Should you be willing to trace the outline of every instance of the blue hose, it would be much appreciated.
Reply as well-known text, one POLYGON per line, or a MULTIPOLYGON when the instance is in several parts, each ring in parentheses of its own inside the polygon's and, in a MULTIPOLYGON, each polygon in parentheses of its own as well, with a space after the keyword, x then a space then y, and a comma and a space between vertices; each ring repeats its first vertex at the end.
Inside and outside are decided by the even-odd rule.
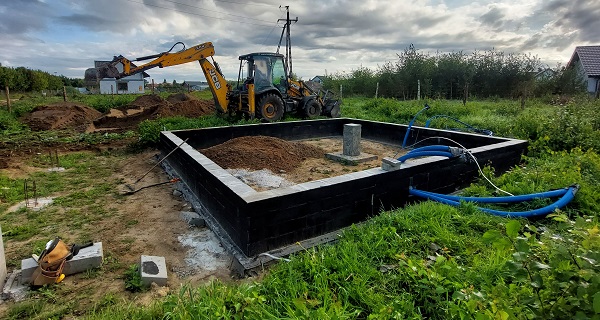
POLYGON ((417 151, 415 152, 410 152, 398 158, 399 162, 404 162, 409 159, 412 158, 418 157, 433 156, 441 156, 451 158, 453 157, 453 154, 449 152, 435 151, 417 151))
POLYGON ((450 148, 449 146, 443 145, 429 145, 431 146, 426 146, 414 149, 413 149, 408 153, 412 152, 427 151, 442 151, 449 152, 450 148))
POLYGON ((511 196, 495 197, 467 197, 457 196, 438 194, 426 191, 418 191, 420 192, 453 201, 463 201, 479 203, 511 203, 527 201, 543 198, 561 197, 568 192, 567 188, 537 193, 522 195, 511 196))
MULTIPOLYGON (((433 119, 440 118, 447 118, 459 123, 463 125, 469 130, 482 134, 489 135, 487 136, 492 136, 493 132, 489 130, 485 129, 480 129, 472 126, 455 118, 445 115, 434 115, 426 120, 425 127, 429 127, 430 124, 433 119)), ((460 129, 451 129, 454 130, 460 131, 460 129)))
MULTIPOLYGON (((529 194, 531 195, 513 196, 519 199, 527 199, 520 201, 525 201, 540 198, 546 198, 559 196, 563 196, 555 202, 545 207, 527 211, 510 212, 485 208, 477 207, 477 209, 490 214, 505 217, 524 217, 528 218, 546 215, 551 213, 558 209, 562 208, 572 201, 579 188, 578 184, 568 187, 568 188, 541 193, 529 194)), ((457 199, 465 201, 479 202, 465 199, 474 199, 476 197, 463 197, 451 196, 429 192, 418 190, 411 187, 409 191, 409 194, 425 198, 453 206, 459 206, 460 202, 451 199, 457 199)), ((517 201, 506 201, 506 198, 514 198, 512 197, 497 197, 501 199, 504 198, 504 203, 517 201)), ((499 203, 493 201, 488 198, 481 198, 491 202, 485 202, 488 203, 499 203)), ((478 201, 482 203, 486 201, 478 201)))
POLYGON ((419 114, 426 110, 427 110, 431 107, 427 104, 425 104, 425 107, 418 112, 417 113, 409 123, 404 139, 402 145, 403 150, 406 146, 410 130, 419 114))

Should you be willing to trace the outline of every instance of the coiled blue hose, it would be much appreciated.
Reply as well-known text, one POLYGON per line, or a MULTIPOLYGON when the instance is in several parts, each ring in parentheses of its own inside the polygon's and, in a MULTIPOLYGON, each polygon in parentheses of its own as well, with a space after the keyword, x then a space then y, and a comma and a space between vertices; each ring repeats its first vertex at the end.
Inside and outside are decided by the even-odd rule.
POLYGON ((527 211, 511 212, 478 207, 476 208, 482 211, 498 216, 507 217, 524 217, 528 218, 546 215, 551 213, 558 209, 562 208, 572 201, 579 188, 579 185, 573 185, 567 188, 540 193, 526 195, 506 197, 465 197, 445 195, 426 191, 418 190, 411 187, 409 190, 409 194, 417 196, 454 206, 459 206, 461 201, 481 203, 506 203, 521 202, 541 198, 548 198, 562 196, 557 201, 545 207, 527 211))

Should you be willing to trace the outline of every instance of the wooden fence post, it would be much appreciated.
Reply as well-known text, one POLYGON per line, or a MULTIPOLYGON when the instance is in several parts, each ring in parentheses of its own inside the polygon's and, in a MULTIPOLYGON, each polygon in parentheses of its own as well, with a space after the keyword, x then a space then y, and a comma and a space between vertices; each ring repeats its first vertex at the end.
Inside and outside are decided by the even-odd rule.
POLYGON ((340 99, 344 98, 343 97, 343 87, 341 83, 340 85, 340 99))
POLYGON ((379 82, 377 82, 376 86, 375 99, 379 98, 378 97, 379 82))
POLYGON ((418 80, 418 87, 417 96, 417 100, 420 100, 421 88, 420 80, 418 80))
POLYGON ((8 112, 11 113, 12 111, 10 98, 9 91, 9 87, 7 86, 5 86, 5 90, 7 105, 8 112))
POLYGON ((155 92, 155 83, 153 78, 152 80, 152 94, 156 93, 155 92))
POLYGON ((67 100, 66 87, 66 86, 63 86, 63 99, 66 103, 67 100))

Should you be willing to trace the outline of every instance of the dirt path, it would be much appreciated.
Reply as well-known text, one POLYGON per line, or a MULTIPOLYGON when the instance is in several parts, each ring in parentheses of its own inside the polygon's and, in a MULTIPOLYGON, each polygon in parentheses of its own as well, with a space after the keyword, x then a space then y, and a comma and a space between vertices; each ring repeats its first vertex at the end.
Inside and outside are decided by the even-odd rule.
MULTIPOLYGON (((103 243, 104 257, 103 267, 99 270, 68 276, 54 289, 61 301, 72 301, 77 303, 77 308, 71 312, 75 315, 84 314, 100 301, 108 296, 122 297, 137 304, 148 304, 185 283, 197 285, 213 278, 231 281, 229 267, 231 258, 220 248, 198 248, 194 251, 193 246, 211 238, 211 232, 205 228, 192 228, 180 216, 182 211, 191 211, 190 205, 182 198, 174 194, 174 184, 167 184, 141 190, 131 195, 118 196, 111 190, 100 201, 105 202, 105 210, 111 214, 93 219, 91 223, 75 228, 67 222, 57 220, 59 234, 75 239, 88 236, 103 243), (125 291, 123 276, 125 271, 130 265, 138 263, 141 255, 163 256, 166 260, 168 272, 168 288, 157 288, 141 293, 130 293, 125 291)), ((115 171, 104 181, 118 181, 119 189, 125 190, 125 184, 131 184, 151 168, 158 159, 156 150, 149 150, 142 153, 120 157, 97 155, 101 164, 105 165, 115 171)), ((21 241, 4 239, 6 257, 9 262, 9 272, 20 266, 19 261, 28 257, 31 252, 32 241, 41 240, 35 238, 21 241)), ((24 177, 41 169, 27 165, 29 155, 9 158, 8 166, 12 171, 10 175, 24 177)), ((136 188, 170 179, 159 166, 151 171, 144 179, 135 185, 136 188)), ((53 213, 61 216, 68 215, 68 208, 55 204, 53 213)), ((0 304, 0 318, 2 318, 13 303, 0 304)))

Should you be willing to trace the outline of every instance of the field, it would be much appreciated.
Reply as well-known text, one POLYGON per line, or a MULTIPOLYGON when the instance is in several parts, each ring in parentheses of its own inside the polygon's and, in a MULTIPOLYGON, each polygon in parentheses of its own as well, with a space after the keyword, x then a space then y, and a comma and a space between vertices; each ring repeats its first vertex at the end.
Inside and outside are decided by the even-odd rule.
MULTIPOLYGON (((0 217, 9 271, 19 267, 20 260, 40 251, 46 242, 58 234, 70 244, 94 240, 103 242, 105 259, 102 267, 65 278, 64 282, 34 291, 25 301, 0 304, 0 316, 9 319, 48 319, 71 318, 111 319, 189 319, 360 318, 377 319, 434 318, 519 319, 532 318, 598 318, 600 314, 600 232, 597 224, 600 207, 600 128, 599 101, 580 97, 569 100, 531 100, 523 110, 518 101, 504 100, 469 101, 465 106, 456 100, 402 101, 387 99, 345 98, 342 116, 407 124, 426 101, 432 108, 418 118, 415 124, 422 125, 433 115, 444 114, 477 128, 494 131, 494 135, 530 140, 530 148, 521 165, 498 177, 487 167, 484 171, 498 187, 517 195, 566 187, 577 182, 581 188, 574 201, 566 208, 540 220, 499 218, 483 213, 466 203, 457 208, 425 201, 380 214, 366 222, 346 229, 335 244, 305 250, 251 278, 233 279, 224 266, 215 270, 185 270, 185 250, 177 238, 189 230, 178 214, 188 205, 174 193, 171 185, 162 185, 127 196, 119 192, 125 183, 131 183, 154 165, 157 152, 153 147, 161 130, 227 125, 247 122, 210 116, 195 118, 176 117, 149 119, 130 130, 106 133, 89 133, 66 130, 31 131, 19 120, 37 106, 60 100, 56 97, 26 97, 13 102, 13 114, 0 110, 0 155, 2 160, 0 217), (133 292, 140 289, 131 275, 141 254, 169 256, 170 267, 186 276, 170 275, 168 289, 155 288, 133 292), (35 181, 39 197, 55 196, 53 204, 37 212, 26 208, 8 210, 24 199, 23 184, 35 181), (58 151, 62 173, 48 171, 54 164, 51 154, 58 151)), ((69 99, 103 112, 132 103, 136 96, 76 96, 69 99)), ((494 189, 482 178, 462 192, 471 195, 496 195, 494 189)), ((456 128, 457 122, 448 118, 437 118, 430 125, 437 128, 456 128)), ((157 167, 143 181, 147 183, 166 181, 166 175, 157 167)), ((509 209, 517 210, 544 205, 540 201, 509 209)), ((207 100, 206 92, 195 97, 207 100)))

